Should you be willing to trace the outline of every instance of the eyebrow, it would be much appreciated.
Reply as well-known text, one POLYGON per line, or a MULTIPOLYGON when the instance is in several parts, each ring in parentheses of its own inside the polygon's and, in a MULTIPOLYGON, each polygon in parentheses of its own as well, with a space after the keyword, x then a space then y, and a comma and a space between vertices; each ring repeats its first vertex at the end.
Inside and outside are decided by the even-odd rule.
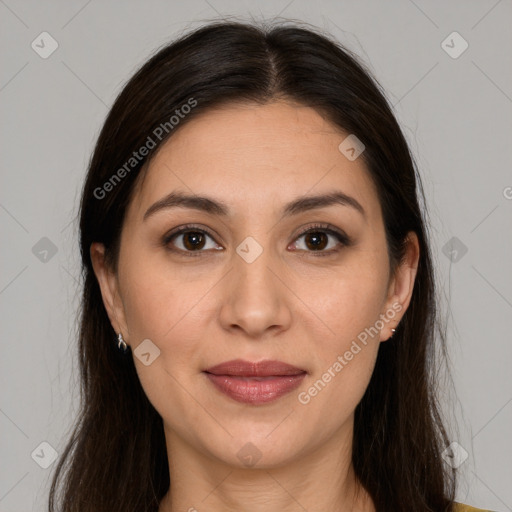
MULTIPOLYGON (((198 210, 203 212, 222 217, 228 217, 231 215, 229 207, 223 202, 204 196, 190 195, 179 192, 172 192, 156 202, 148 208, 144 215, 143 222, 149 217, 162 210, 173 208, 186 208, 198 210)), ((325 194, 301 197, 290 202, 285 205, 282 211, 282 218, 287 217, 301 213, 334 205, 340 205, 350 207, 354 209, 358 212, 366 219, 366 212, 360 203, 354 198, 340 191, 334 191, 325 194)))

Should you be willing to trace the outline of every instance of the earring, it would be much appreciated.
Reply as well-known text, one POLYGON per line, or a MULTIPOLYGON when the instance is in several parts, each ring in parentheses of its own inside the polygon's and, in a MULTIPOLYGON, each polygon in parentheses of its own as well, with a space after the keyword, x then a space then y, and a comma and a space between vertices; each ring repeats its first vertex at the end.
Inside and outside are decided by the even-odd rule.
POLYGON ((126 343, 123 338, 122 333, 119 333, 117 338, 118 340, 118 347, 120 351, 124 354, 128 351, 128 347, 126 343))
POLYGON ((392 338, 396 331, 396 330, 395 328, 391 328, 391 330, 392 334, 391 334, 390 338, 392 338))

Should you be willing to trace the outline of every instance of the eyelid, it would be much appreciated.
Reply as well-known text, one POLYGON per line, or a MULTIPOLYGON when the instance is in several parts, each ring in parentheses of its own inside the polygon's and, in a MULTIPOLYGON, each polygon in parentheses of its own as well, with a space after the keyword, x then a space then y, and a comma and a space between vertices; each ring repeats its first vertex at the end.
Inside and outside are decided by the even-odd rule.
POLYGON ((344 232, 335 226, 331 224, 327 223, 314 223, 313 225, 309 225, 298 232, 295 236, 294 240, 299 237, 309 232, 313 232, 316 230, 322 230, 328 233, 340 236, 347 239, 347 244, 350 239, 344 232))
POLYGON ((164 242, 168 243, 174 236, 182 234, 189 231, 197 231, 206 233, 209 236, 216 241, 216 239, 221 237, 208 228, 201 225, 191 224, 186 224, 177 227, 165 234, 163 238, 164 242))

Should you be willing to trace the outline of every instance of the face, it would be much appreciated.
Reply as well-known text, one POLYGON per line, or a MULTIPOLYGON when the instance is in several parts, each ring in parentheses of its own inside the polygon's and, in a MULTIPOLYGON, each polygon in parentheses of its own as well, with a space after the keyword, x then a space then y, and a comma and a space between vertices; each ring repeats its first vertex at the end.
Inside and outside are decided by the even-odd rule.
POLYGON ((381 210, 376 190, 361 157, 351 161, 337 148, 347 135, 309 108, 276 101, 265 105, 233 105, 208 111, 180 128, 153 159, 127 211, 122 233, 117 273, 111 273, 104 263, 102 245, 92 244, 91 254, 111 323, 132 348, 135 365, 145 393, 163 419, 168 446, 186 445, 209 458, 239 467, 257 462, 259 467, 274 467, 325 450, 336 450, 350 442, 354 410, 363 395, 371 377, 380 343, 388 339, 409 305, 418 257, 417 239, 411 235, 406 261, 391 275, 381 210), (210 201, 178 201, 178 195, 207 197, 210 201))

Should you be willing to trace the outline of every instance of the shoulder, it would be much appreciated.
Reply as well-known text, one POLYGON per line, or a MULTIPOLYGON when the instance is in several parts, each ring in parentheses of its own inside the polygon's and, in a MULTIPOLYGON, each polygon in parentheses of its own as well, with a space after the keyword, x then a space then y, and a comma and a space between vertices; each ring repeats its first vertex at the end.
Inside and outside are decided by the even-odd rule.
POLYGON ((482 509, 475 508, 468 505, 463 504, 459 503, 455 503, 454 505, 453 512, 493 512, 482 509))

